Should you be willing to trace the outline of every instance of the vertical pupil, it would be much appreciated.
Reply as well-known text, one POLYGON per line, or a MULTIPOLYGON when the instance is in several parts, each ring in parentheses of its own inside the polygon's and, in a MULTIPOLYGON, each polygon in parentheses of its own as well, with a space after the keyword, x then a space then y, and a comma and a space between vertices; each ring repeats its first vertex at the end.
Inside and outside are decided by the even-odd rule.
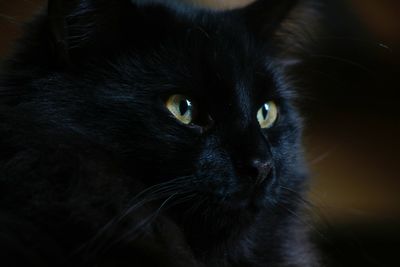
POLYGON ((268 104, 264 104, 263 108, 262 109, 262 115, 264 119, 266 119, 268 115, 269 109, 269 108, 268 104))
POLYGON ((187 100, 181 100, 179 104, 179 111, 181 115, 187 114, 185 113, 188 111, 190 104, 191 103, 187 100))

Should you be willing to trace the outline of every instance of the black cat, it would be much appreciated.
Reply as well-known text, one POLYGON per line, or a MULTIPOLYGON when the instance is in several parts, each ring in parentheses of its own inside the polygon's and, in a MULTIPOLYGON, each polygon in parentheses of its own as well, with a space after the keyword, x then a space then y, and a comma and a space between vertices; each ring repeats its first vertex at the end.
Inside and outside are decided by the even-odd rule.
POLYGON ((306 175, 300 144, 301 121, 293 103, 295 95, 282 66, 281 56, 296 46, 294 34, 300 25, 307 24, 296 0, 260 0, 245 8, 227 11, 213 11, 168 1, 94 0, 49 0, 48 11, 31 23, 14 54, 4 65, 0 80, 0 266, 241 266, 305 267, 318 265, 308 240, 307 233, 297 215, 300 210, 298 196, 303 194, 306 175), (299 25, 295 19, 302 16, 299 25))

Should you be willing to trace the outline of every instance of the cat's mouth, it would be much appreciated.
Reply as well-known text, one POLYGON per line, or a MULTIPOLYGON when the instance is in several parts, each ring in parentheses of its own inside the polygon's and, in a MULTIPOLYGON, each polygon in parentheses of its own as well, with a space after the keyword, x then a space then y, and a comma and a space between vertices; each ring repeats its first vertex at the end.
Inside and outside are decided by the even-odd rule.
MULTIPOLYGON (((268 179, 264 179, 264 180, 257 183, 249 186, 245 186, 236 192, 232 194, 230 198, 229 198, 233 205, 244 208, 253 207, 259 207, 263 205, 268 185, 268 179)), ((268 176, 272 176, 272 174, 268 174, 268 176)))
POLYGON ((252 181, 250 177, 241 177, 239 183, 234 185, 226 186, 224 189, 220 188, 214 192, 210 191, 206 192, 207 197, 211 199, 215 204, 223 208, 228 209, 236 209, 259 208, 265 205, 265 200, 267 197, 267 192, 273 178, 273 172, 271 172, 266 175, 265 179, 260 180, 256 182, 252 181))

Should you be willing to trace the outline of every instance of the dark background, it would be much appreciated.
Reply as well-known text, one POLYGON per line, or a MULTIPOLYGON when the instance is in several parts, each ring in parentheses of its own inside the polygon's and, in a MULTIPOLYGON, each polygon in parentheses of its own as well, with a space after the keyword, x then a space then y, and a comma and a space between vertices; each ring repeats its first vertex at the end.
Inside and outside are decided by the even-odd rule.
MULTIPOLYGON (((400 68, 400 0, 322 0, 322 32, 312 40, 314 48, 306 55, 306 62, 298 70, 303 78, 304 91, 301 105, 306 118, 306 128, 304 140, 313 177, 310 195, 309 213, 315 218, 312 229, 321 248, 326 254, 326 266, 400 267, 399 255, 400 251, 400 104, 399 90, 400 68)), ((21 24, 29 19, 43 7, 44 0, 0 0, 0 60, 11 52, 13 42, 21 33, 21 24)), ((252 0, 197 0, 216 7, 230 7, 244 4, 252 0)))

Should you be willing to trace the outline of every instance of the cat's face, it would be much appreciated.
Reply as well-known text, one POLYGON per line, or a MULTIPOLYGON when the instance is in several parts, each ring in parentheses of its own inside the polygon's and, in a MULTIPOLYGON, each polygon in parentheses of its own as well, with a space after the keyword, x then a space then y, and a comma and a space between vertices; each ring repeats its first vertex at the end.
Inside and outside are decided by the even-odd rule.
MULTIPOLYGON (((299 152, 300 122, 296 112, 291 103, 292 91, 276 58, 276 47, 269 38, 273 36, 274 28, 264 27, 253 29, 251 19, 253 10, 242 10, 222 13, 176 10, 162 6, 139 6, 129 1, 103 1, 94 1, 94 6, 72 8, 71 15, 67 17, 68 31, 60 31, 55 19, 56 40, 50 47, 54 52, 47 63, 52 68, 61 65, 36 84, 43 107, 52 103, 52 109, 44 108, 40 111, 63 130, 67 139, 70 134, 85 136, 92 143, 101 145, 112 154, 119 168, 131 179, 138 179, 145 187, 185 177, 188 190, 206 198, 222 210, 257 210, 280 201, 281 187, 296 188, 303 179, 299 152)), ((286 11, 280 3, 271 17, 278 26, 286 11)))
MULTIPOLYGON (((127 160, 139 161, 143 173, 157 178, 149 183, 163 182, 169 179, 187 175, 193 177, 194 181, 190 186, 196 187, 197 192, 212 198, 233 209, 265 205, 265 201, 276 200, 279 183, 293 178, 284 176, 293 169, 297 155, 299 132, 299 121, 295 111, 291 105, 288 85, 281 82, 283 75, 271 59, 260 53, 256 44, 246 36, 235 37, 231 32, 222 29, 217 32, 196 24, 187 34, 180 32, 167 41, 159 48, 154 49, 148 59, 123 59, 120 65, 114 65, 119 82, 124 81, 123 87, 128 88, 133 82, 144 86, 130 89, 123 96, 133 102, 131 112, 122 116, 141 121, 129 129, 121 130, 127 143, 127 160), (135 66, 135 60, 141 62, 140 66, 135 66)), ((137 174, 137 167, 132 171, 137 174)))

